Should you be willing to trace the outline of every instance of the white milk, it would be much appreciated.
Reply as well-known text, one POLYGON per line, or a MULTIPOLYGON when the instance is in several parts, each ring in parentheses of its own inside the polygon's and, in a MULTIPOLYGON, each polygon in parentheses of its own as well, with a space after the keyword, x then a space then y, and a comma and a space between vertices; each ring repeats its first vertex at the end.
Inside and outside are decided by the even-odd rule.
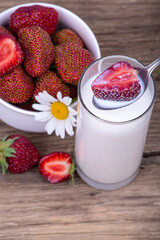
POLYGON ((91 84, 97 76, 93 75, 81 88, 81 93, 83 100, 78 99, 78 118, 75 148, 76 161, 78 172, 84 181, 93 186, 104 189, 115 189, 127 184, 135 177, 138 172, 142 157, 145 142, 152 109, 153 104, 152 103, 154 92, 154 85, 152 79, 150 79, 149 86, 142 96, 135 102, 130 105, 114 110, 102 110, 98 109, 94 106, 92 101, 93 97, 93 93, 91 89, 91 84), (102 184, 102 187, 96 184, 102 184))

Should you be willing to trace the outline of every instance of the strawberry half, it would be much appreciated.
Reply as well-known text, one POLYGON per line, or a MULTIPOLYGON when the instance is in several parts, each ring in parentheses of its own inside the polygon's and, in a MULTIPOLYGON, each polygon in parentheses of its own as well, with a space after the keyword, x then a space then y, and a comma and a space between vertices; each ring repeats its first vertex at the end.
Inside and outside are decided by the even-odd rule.
POLYGON ((22 50, 20 45, 15 38, 15 37, 8 33, 7 33, 4 32, 0 33, 0 76, 2 76, 6 74, 6 73, 10 73, 13 69, 21 64, 24 59, 24 54, 22 50))
POLYGON ((92 90, 94 94, 97 98, 105 100, 120 101, 128 101, 133 99, 139 95, 141 90, 141 86, 138 79, 137 72, 128 62, 124 61, 121 61, 114 64, 107 69, 98 76, 94 81, 91 86, 92 90))
POLYGON ((63 181, 63 180, 67 180, 71 175, 72 178, 75 170, 75 166, 73 162, 72 164, 72 160, 70 154, 63 152, 54 152, 52 153, 51 153, 42 157, 39 163, 39 173, 46 178, 49 182, 53 183, 57 183, 63 181))

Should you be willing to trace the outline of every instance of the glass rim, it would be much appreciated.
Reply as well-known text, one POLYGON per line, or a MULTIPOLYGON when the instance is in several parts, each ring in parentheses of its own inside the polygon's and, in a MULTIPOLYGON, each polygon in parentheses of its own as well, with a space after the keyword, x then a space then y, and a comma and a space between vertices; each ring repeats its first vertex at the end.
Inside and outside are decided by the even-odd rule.
MULTIPOLYGON (((81 103, 86 110, 95 118, 98 120, 103 122, 117 125, 122 124, 129 123, 138 119, 145 115, 151 108, 154 104, 156 97, 157 90, 156 87, 155 81, 152 75, 150 76, 152 80, 154 89, 154 94, 152 98, 152 100, 148 108, 140 115, 132 119, 124 121, 116 121, 118 122, 103 119, 92 113, 87 107, 84 102, 82 98, 81 91, 81 86, 83 78, 85 74, 92 65, 101 60, 104 59, 112 57, 119 57, 128 58, 132 60, 136 61, 141 64, 141 65, 145 67, 145 65, 141 62, 134 58, 123 55, 112 55, 103 57, 97 59, 93 62, 87 67, 86 68, 81 75, 81 76, 78 83, 78 98, 79 98, 81 103)), ((111 110, 110 110, 108 111, 113 111, 111 110)))

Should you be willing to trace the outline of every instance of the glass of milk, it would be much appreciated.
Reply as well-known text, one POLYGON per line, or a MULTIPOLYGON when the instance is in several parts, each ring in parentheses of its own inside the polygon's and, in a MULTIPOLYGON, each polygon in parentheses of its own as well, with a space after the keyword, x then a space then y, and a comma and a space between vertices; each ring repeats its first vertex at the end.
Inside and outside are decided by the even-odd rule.
POLYGON ((115 63, 121 61, 126 61, 131 64, 132 67, 144 67, 144 65, 135 59, 129 57, 118 55, 106 57, 97 60, 88 67, 83 73, 79 82, 78 91, 78 110, 77 125, 75 141, 75 158, 78 174, 86 183, 96 188, 107 190, 112 190, 120 188, 130 183, 135 178, 139 171, 143 153, 146 138, 149 124, 156 95, 156 89, 154 79, 150 77, 147 89, 144 92, 140 98, 132 104, 116 109, 112 109, 104 110, 96 108, 93 103, 93 93, 91 88, 91 84, 99 74, 115 63))

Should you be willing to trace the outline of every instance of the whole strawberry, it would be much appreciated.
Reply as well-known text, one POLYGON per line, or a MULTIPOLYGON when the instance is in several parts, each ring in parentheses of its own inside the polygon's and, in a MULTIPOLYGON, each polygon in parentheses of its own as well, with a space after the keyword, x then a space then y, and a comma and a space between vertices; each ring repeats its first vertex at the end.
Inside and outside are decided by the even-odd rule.
POLYGON ((1 98, 6 101, 12 103, 23 103, 30 99, 32 95, 34 90, 34 86, 33 79, 27 74, 26 74, 21 66, 16 67, 11 73, 4 75, 6 76, 0 77, 0 98, 1 98))
POLYGON ((77 44, 79 44, 79 46, 84 47, 84 44, 82 40, 73 30, 69 29, 62 29, 58 31, 54 34, 53 39, 54 46, 55 45, 57 45, 68 42, 73 42, 77 44))
POLYGON ((26 71, 30 76, 35 77, 40 77, 47 72, 54 59, 54 47, 50 37, 47 32, 42 29, 41 27, 34 26, 32 27, 27 27, 20 29, 18 33, 18 37, 19 41, 23 48, 26 55, 24 61, 24 66, 26 71))
POLYGON ((20 45, 17 41, 16 38, 9 33, 6 32, 9 30, 1 28, 0 31, 2 31, 0 34, 0 76, 2 76, 13 71, 14 68, 18 66, 23 62, 24 58, 24 54, 20 45))
POLYGON ((2 138, 0 142, 0 164, 2 171, 4 175, 7 169, 12 173, 22 173, 27 171, 37 164, 38 163, 40 159, 40 155, 38 151, 35 147, 30 141, 29 139, 22 135, 10 135, 10 136, 2 138))
POLYGON ((17 107, 25 110, 35 111, 34 110, 32 106, 34 102, 34 101, 31 97, 29 100, 23 103, 21 103, 13 104, 17 107))
POLYGON ((21 28, 31 26, 39 26, 45 30, 50 36, 53 35, 54 32, 58 21, 58 13, 54 8, 46 7, 39 5, 31 5, 33 6, 21 7, 19 8, 11 15, 10 20, 10 27, 11 31, 15 34, 18 34, 18 32, 21 28))
POLYGON ((49 71, 41 77, 37 78, 35 85, 35 89, 33 94, 33 98, 36 102, 35 96, 38 95, 39 92, 43 92, 44 90, 48 92, 51 95, 56 98, 58 90, 59 91, 61 92, 63 97, 66 96, 70 96, 70 87, 62 81, 59 77, 56 72, 52 71, 49 71))
POLYGON ((0 26, 0 33, 6 33, 11 34, 9 30, 6 28, 2 26, 0 26))
POLYGON ((77 90, 77 86, 70 84, 67 85, 70 87, 70 96, 73 100, 77 98, 78 95, 77 90))
POLYGON ((55 60, 54 58, 56 69, 61 78, 64 82, 69 83, 74 85, 78 85, 78 82, 80 77, 82 73, 88 65, 94 61, 94 59, 88 50, 81 47, 79 45, 72 42, 66 42, 68 43, 63 43, 60 45, 56 46, 55 60))

